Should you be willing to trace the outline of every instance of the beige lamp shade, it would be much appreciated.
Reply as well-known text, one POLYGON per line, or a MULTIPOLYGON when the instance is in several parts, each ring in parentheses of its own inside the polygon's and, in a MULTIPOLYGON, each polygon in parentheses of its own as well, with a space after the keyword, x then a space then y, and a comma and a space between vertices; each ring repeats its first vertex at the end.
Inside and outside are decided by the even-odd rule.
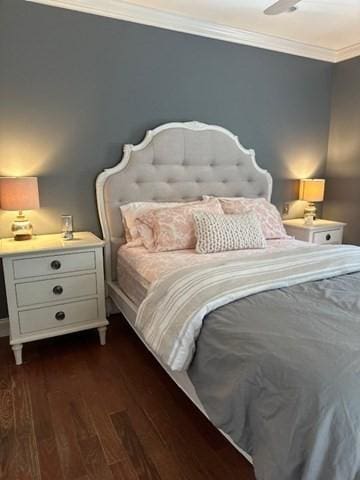
POLYGON ((22 211, 23 210, 31 210, 39 208, 39 200, 38 181, 37 177, 0 177, 0 208, 4 210, 22 211))
POLYGON ((310 202, 321 202, 324 200, 325 180, 323 179, 301 179, 300 182, 300 186, 299 199, 304 200, 310 202))

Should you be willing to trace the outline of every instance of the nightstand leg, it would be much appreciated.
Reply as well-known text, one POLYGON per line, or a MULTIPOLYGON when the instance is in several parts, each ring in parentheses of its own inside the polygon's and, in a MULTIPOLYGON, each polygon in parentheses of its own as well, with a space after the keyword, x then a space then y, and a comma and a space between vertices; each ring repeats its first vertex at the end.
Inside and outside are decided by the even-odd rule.
POLYGON ((23 344, 16 344, 12 346, 12 349, 15 357, 15 361, 16 365, 21 365, 22 363, 22 352, 23 344))
POLYGON ((100 345, 105 345, 106 343, 106 333, 107 327, 105 326, 103 327, 98 327, 99 338, 100 340, 100 345))

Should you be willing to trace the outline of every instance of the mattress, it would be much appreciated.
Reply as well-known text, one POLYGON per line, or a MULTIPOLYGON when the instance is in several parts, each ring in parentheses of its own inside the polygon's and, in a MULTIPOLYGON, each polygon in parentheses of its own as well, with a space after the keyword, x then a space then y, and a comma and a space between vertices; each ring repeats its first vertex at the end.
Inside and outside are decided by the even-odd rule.
MULTIPOLYGON (((241 250, 209 254, 199 254, 194 250, 182 250, 167 252, 152 253, 143 247, 139 247, 129 248, 124 245, 118 249, 117 260, 117 282, 122 291, 138 306, 145 297, 150 286, 161 277, 173 271, 190 265, 203 264, 220 260, 233 259, 250 255, 263 254, 265 250, 241 250)), ((295 248, 301 245, 306 245, 310 246, 312 244, 292 239, 283 239, 279 240, 268 240, 266 251, 270 254, 281 249, 290 249, 295 248)))

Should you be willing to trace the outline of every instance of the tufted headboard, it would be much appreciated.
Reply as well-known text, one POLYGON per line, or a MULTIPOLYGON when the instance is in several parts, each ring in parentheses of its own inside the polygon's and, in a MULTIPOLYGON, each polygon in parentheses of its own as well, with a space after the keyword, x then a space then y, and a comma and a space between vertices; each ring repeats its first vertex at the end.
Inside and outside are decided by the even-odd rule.
POLYGON ((105 243, 105 269, 107 282, 116 278, 116 254, 120 244, 124 242, 120 205, 133 201, 172 201, 196 199, 204 195, 229 196, 262 197, 271 200, 272 179, 270 174, 257 165, 254 151, 245 149, 231 132, 221 127, 195 122, 165 124, 147 132, 143 141, 137 145, 125 145, 123 157, 119 164, 112 168, 107 169, 98 176, 96 183, 97 205, 105 243))

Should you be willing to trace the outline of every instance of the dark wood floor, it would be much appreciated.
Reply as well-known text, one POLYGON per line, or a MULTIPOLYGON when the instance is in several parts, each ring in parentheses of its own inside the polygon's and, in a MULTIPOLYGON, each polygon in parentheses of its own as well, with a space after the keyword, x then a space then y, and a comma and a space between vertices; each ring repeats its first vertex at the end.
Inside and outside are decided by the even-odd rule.
POLYGON ((223 479, 254 480, 253 469, 246 461, 198 411, 162 370, 125 323, 118 317, 113 317, 108 333, 107 347, 99 347, 96 333, 92 331, 24 345, 24 365, 16 368, 6 338, 0 340, 0 480, 87 480, 91 479, 104 480, 124 479, 129 480, 198 480, 223 479))

